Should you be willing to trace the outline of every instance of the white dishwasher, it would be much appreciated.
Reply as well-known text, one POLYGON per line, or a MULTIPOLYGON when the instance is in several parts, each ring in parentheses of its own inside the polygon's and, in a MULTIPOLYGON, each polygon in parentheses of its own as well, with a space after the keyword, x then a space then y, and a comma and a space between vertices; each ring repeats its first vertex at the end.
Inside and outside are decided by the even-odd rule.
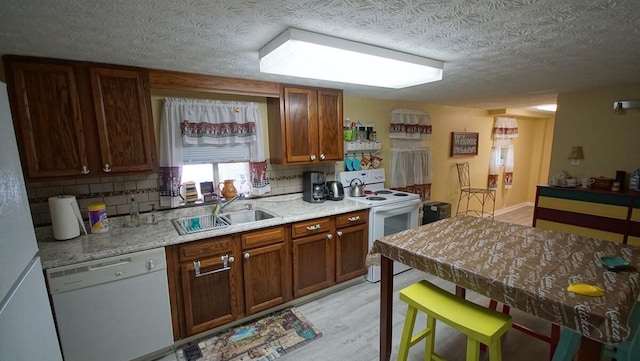
POLYGON ((173 347, 173 339, 164 247, 160 248, 66 266, 47 270, 47 278, 51 295, 60 343, 65 361, 126 361, 142 357, 161 350, 165 351, 173 347))

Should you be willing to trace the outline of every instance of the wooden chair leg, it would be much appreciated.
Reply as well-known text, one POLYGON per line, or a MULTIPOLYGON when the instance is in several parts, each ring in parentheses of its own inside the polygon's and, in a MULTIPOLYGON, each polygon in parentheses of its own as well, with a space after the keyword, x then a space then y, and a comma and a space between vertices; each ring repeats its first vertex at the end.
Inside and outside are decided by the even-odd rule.
POLYGON ((413 334, 416 317, 417 313, 417 309, 410 306, 408 306, 400 344, 398 354, 397 361, 406 361, 408 357, 409 348, 411 347, 411 341, 413 334))
POLYGON ((493 344, 489 346, 489 361, 502 361, 501 345, 501 341, 499 337, 493 344))
POLYGON ((476 340, 472 339, 474 338, 467 337, 466 361, 479 361, 480 357, 480 343, 476 340))

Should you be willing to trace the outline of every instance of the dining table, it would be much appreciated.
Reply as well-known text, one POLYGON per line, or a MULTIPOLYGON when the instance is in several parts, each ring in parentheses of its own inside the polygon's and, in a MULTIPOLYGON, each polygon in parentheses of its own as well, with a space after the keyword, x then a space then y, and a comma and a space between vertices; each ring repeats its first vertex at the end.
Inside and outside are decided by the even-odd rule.
POLYGON ((599 360, 603 345, 614 345, 623 342, 629 334, 628 320, 640 293, 640 247, 483 218, 459 215, 376 239, 367 257, 368 263, 381 265, 380 322, 380 361, 389 361, 392 345, 393 262, 399 262, 453 283, 459 288, 472 291, 558 325, 574 330, 582 335, 577 360, 599 360), (604 296, 591 296, 571 292, 566 288, 572 283, 583 283, 603 288, 604 296), (624 262, 614 267, 606 267, 602 258, 614 257, 624 262))

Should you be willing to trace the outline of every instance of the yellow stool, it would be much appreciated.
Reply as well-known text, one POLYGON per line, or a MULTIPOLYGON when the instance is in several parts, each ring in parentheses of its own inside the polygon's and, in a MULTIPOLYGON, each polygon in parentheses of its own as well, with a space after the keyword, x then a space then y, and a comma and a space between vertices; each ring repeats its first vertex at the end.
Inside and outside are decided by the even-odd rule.
POLYGON ((426 339, 425 361, 438 360, 445 360, 434 352, 435 331, 436 319, 459 331, 467 336, 467 342, 466 361, 478 361, 480 356, 480 343, 487 345, 489 352, 489 361, 502 361, 500 337, 512 326, 512 316, 491 310, 456 296, 424 280, 400 290, 400 299, 408 304, 408 308, 397 359, 399 361, 407 361, 409 348, 422 339, 426 339), (413 337, 414 326, 418 309, 427 315, 427 327, 413 337))

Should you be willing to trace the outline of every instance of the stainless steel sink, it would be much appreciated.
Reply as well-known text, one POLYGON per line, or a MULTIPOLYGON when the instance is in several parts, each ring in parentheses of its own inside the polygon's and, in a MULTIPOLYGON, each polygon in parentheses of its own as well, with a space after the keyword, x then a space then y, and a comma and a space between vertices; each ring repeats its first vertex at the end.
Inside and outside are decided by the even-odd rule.
POLYGON ((281 216, 274 213, 261 208, 257 208, 255 209, 245 210, 220 214, 220 217, 231 224, 231 225, 236 224, 254 222, 273 218, 281 216))

